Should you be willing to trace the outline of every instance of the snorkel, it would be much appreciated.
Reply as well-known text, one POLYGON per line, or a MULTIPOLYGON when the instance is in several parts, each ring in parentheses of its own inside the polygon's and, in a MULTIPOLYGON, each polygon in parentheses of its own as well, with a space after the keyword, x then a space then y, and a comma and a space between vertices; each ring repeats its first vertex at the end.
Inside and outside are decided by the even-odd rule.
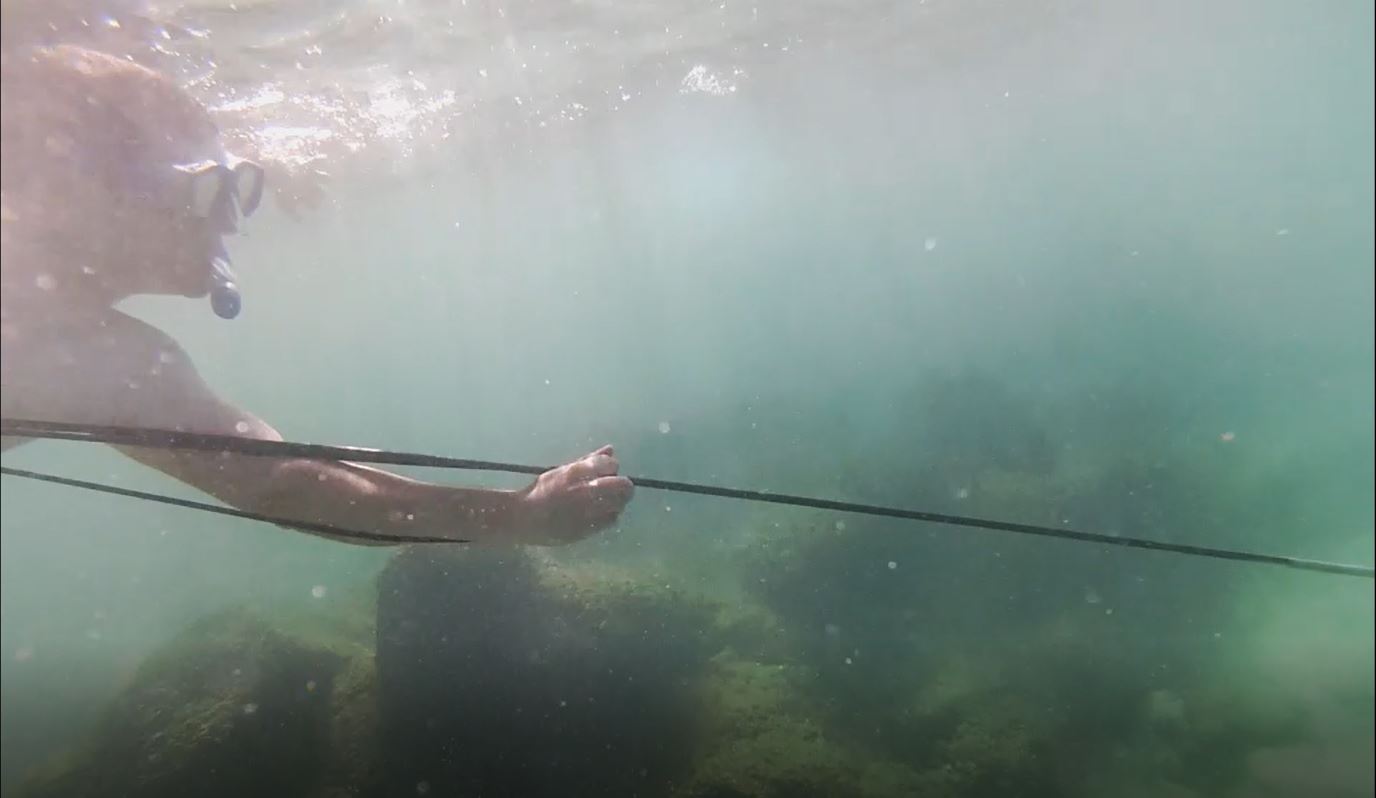
POLYGON ((229 257, 222 238, 217 238, 210 260, 211 282, 209 297, 211 306, 216 315, 223 319, 232 320, 239 314, 242 306, 242 297, 235 280, 229 257))

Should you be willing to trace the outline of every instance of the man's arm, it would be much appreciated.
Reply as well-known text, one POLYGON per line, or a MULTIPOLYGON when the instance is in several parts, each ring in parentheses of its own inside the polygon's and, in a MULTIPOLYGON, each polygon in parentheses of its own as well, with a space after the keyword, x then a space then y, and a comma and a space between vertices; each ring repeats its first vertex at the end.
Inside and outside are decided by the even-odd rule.
MULTIPOLYGON (((231 506, 264 515, 392 536, 426 536, 478 542, 522 542, 521 494, 514 491, 474 490, 442 487, 356 464, 150 448, 118 447, 124 454, 213 496, 231 506)), ((230 425, 182 422, 175 426, 185 430, 269 440, 283 439, 270 426, 244 412, 225 407, 237 421, 230 425)), ((339 537, 347 542, 386 546, 381 542, 339 537)))
MULTIPOLYGON (((348 463, 120 446, 122 453, 240 509, 282 518, 392 536, 426 536, 493 544, 559 544, 583 538, 613 523, 633 493, 630 481, 617 475, 618 465, 610 446, 541 475, 529 488, 513 491, 454 488, 411 479, 374 468, 348 463)), ((158 371, 154 385, 142 385, 133 423, 142 426, 270 440, 282 438, 269 424, 219 398, 201 379, 187 355, 162 333, 138 322, 140 334, 156 336, 158 371)), ((120 423, 130 423, 127 412, 120 423)))

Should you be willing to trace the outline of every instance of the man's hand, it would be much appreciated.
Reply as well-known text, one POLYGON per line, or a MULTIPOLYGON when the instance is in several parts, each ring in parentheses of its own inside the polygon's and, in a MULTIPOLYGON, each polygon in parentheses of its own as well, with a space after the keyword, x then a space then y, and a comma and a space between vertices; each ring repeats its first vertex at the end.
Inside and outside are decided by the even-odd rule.
POLYGON ((520 524, 517 543, 552 545, 571 543, 614 524, 633 494, 633 486, 629 479, 618 475, 619 464, 611 446, 605 446, 581 459, 545 472, 530 486, 518 494, 520 524))

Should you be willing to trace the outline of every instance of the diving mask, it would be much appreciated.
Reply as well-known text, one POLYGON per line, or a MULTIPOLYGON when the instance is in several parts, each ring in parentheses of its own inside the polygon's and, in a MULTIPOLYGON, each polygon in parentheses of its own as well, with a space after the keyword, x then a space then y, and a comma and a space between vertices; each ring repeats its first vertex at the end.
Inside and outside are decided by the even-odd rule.
POLYGON ((261 202, 265 180, 264 169, 257 163, 225 154, 221 160, 209 160, 173 166, 174 170, 180 175, 178 204, 194 217, 208 221, 217 237, 210 258, 210 302, 215 313, 223 319, 234 319, 240 311, 242 302, 228 254, 220 236, 238 231, 238 218, 251 216, 261 202))

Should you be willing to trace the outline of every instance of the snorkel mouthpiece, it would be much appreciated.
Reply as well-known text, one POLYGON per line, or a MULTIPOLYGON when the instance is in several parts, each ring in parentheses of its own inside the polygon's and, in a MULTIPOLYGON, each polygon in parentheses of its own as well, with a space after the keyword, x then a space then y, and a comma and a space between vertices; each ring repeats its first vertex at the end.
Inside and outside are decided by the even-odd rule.
POLYGON ((237 287, 227 254, 221 248, 220 252, 213 256, 211 261, 212 273, 212 283, 210 293, 211 306, 217 316, 227 320, 235 318, 240 312, 242 303, 240 291, 237 287))

